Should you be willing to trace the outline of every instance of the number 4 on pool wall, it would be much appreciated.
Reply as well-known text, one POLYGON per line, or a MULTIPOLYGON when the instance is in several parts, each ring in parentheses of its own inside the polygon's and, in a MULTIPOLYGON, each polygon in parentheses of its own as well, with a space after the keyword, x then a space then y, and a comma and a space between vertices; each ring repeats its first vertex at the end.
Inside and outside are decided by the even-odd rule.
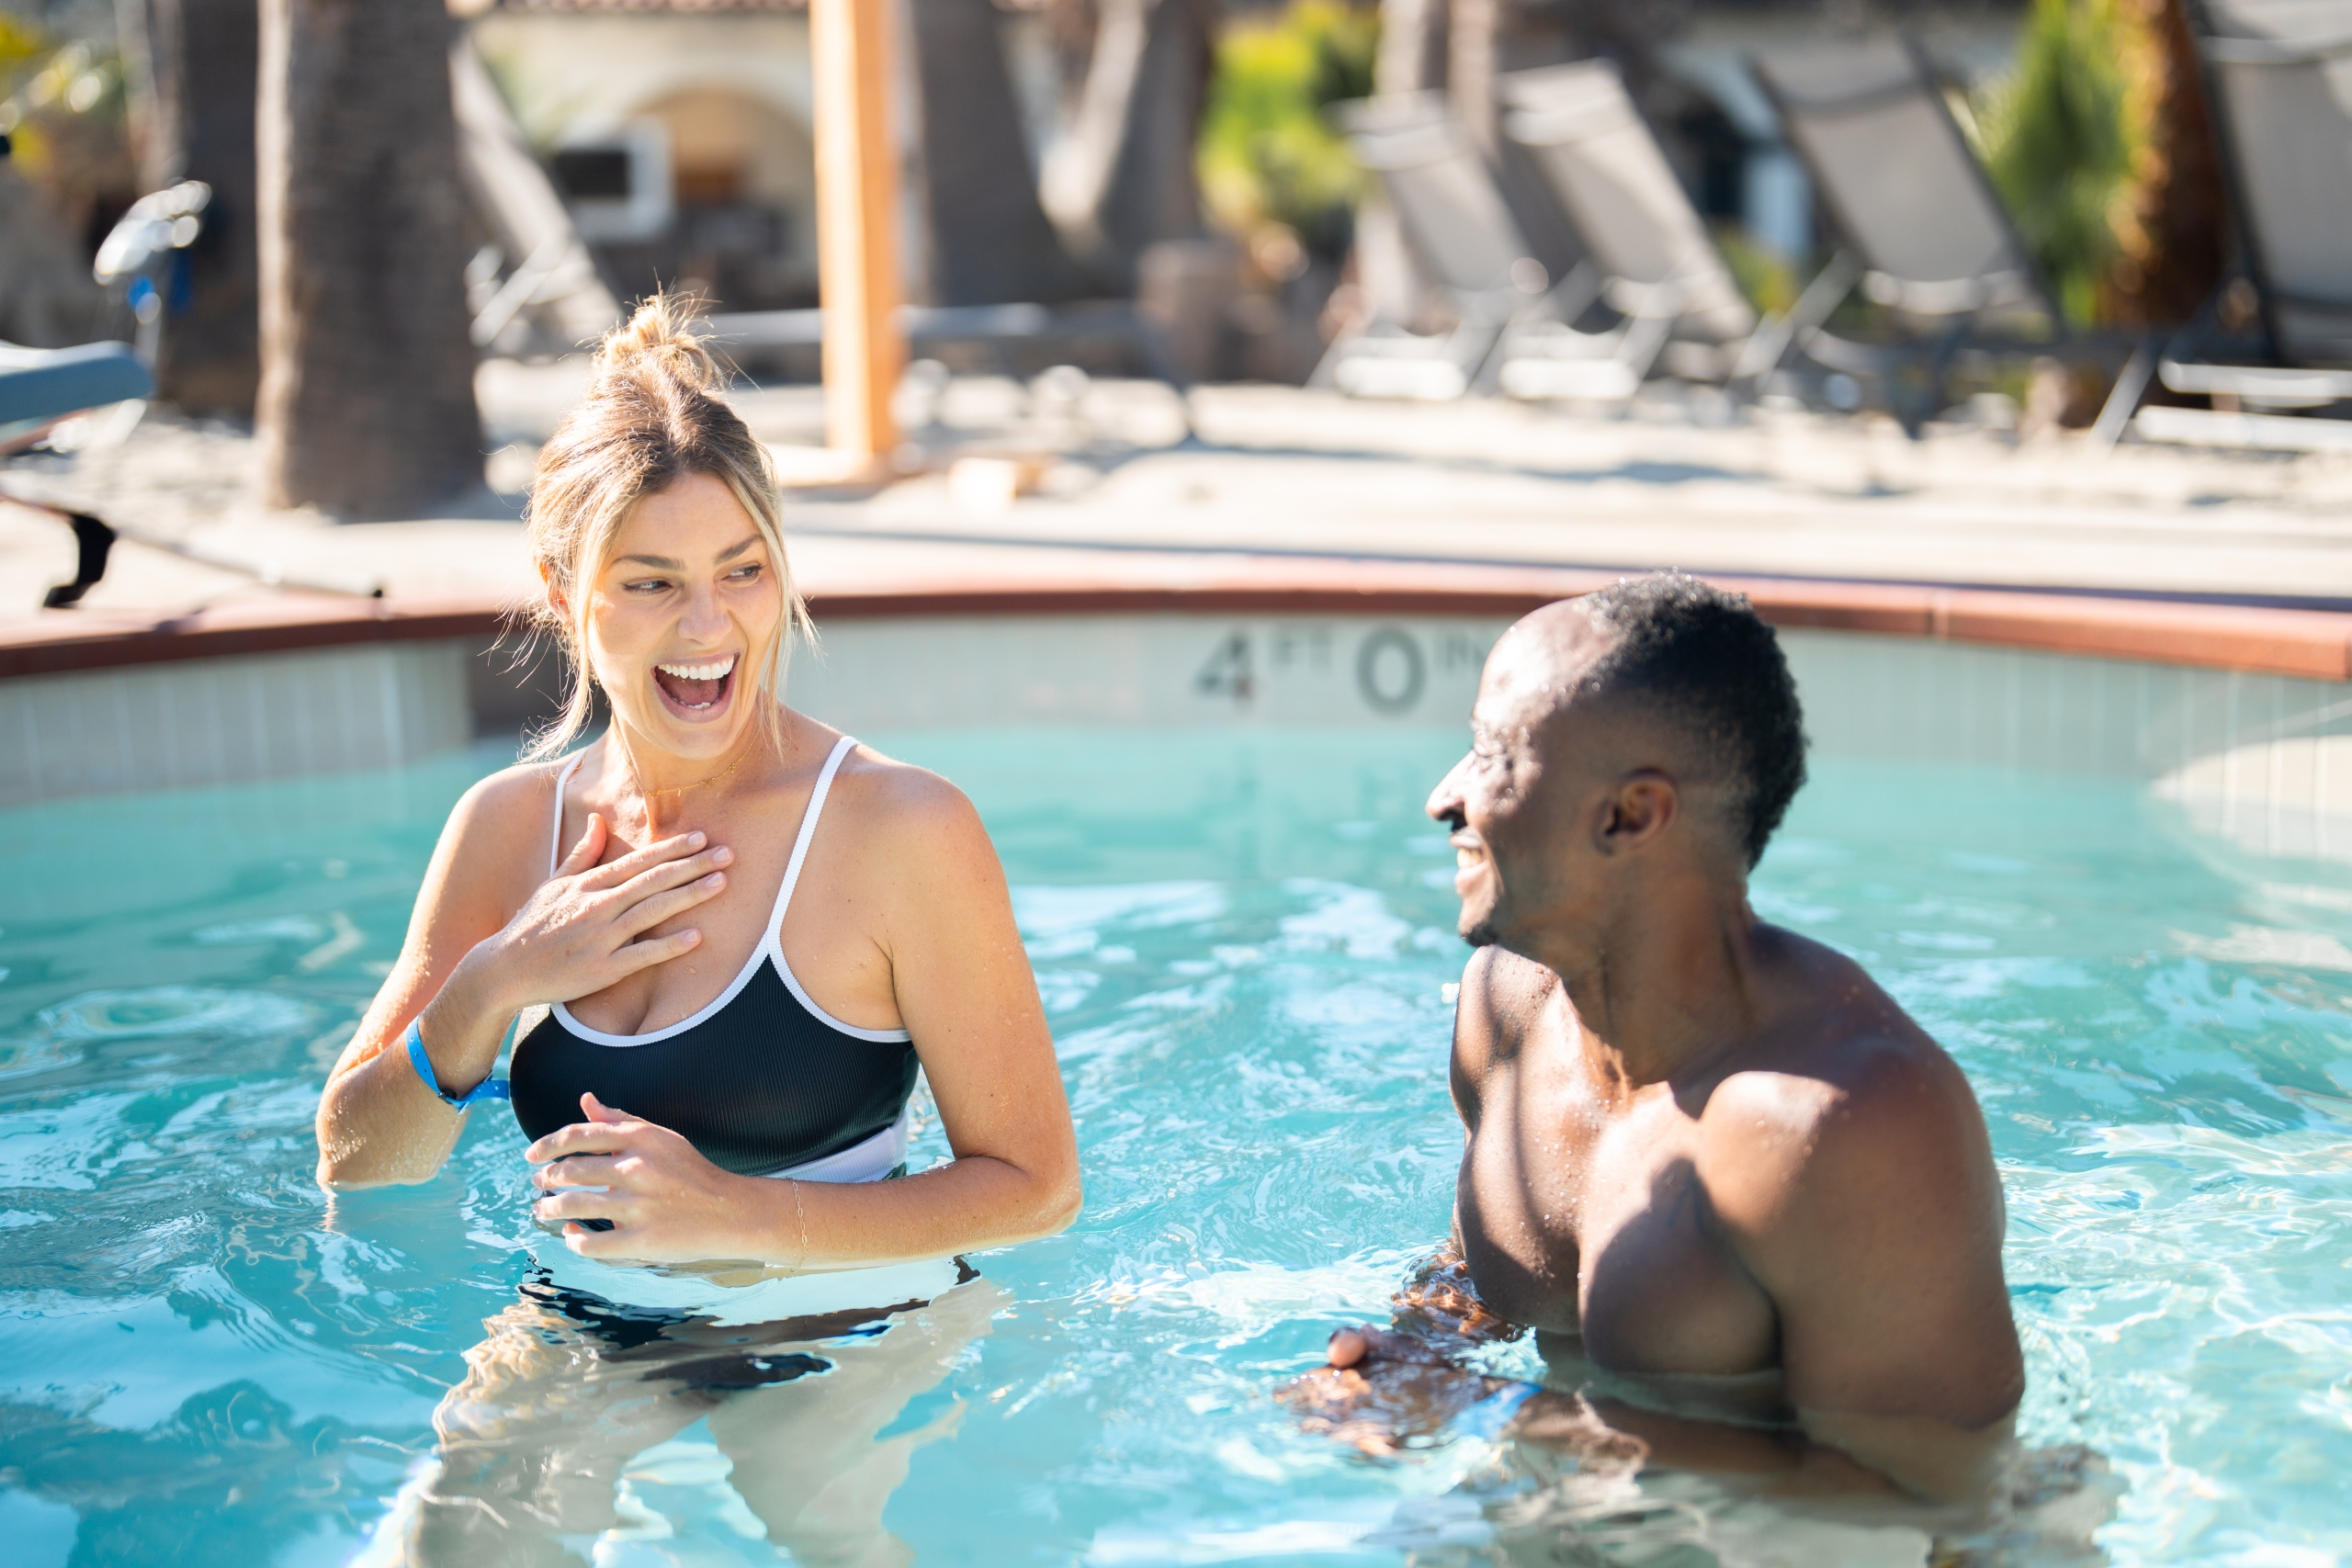
POLYGON ((1248 702, 1254 694, 1254 680, 1251 668, 1250 644, 1248 633, 1237 630, 1222 640, 1195 678, 1196 689, 1205 694, 1228 694, 1237 702, 1248 702))

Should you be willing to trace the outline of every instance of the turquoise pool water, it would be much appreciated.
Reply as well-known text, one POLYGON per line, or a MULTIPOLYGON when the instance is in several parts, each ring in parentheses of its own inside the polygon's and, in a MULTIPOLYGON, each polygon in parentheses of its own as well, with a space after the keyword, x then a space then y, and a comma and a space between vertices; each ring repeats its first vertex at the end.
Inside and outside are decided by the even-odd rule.
MULTIPOLYGON (((1449 983, 1460 971, 1444 846, 1417 808, 1459 743, 1452 732, 876 737, 964 784, 995 831, 1055 1028, 1087 1159, 1089 1207, 1068 1235, 979 1259, 989 1293, 904 1364, 864 1470, 888 1536, 851 1531, 801 1560, 1123 1563, 1553 1561, 1675 1563, 1898 1560, 1696 1504, 1674 1488, 1549 1514, 1475 1441, 1374 1464, 1300 1432, 1270 1392, 1315 1360, 1334 1320, 1379 1318, 1405 1268, 1444 1233, 1459 1135, 1443 1091, 1449 983)), ((315 1089, 396 948, 434 833, 458 792, 501 759, 478 751, 398 773, 46 806, 0 814, 0 1551, 10 1564, 307 1564, 385 1560, 435 1463, 434 1410, 523 1278, 526 1193, 512 1121, 480 1112, 444 1178, 427 1187, 330 1203, 310 1179, 315 1089)), ((2025 1437, 2104 1453, 2120 1493, 2097 1540, 2117 1563, 2316 1564, 2352 1550, 2352 877, 2327 866, 2236 860, 2120 785, 1823 759, 1757 882, 1765 913, 1860 956, 1959 1057, 1983 1096, 2010 1197, 2009 1274, 2031 1364, 2025 1437)), ((823 1416, 774 1389, 653 1436, 621 1466, 609 1518, 547 1524, 543 1550, 601 1564, 775 1562, 783 1553, 744 1499, 767 1457, 787 1470, 823 1416)))

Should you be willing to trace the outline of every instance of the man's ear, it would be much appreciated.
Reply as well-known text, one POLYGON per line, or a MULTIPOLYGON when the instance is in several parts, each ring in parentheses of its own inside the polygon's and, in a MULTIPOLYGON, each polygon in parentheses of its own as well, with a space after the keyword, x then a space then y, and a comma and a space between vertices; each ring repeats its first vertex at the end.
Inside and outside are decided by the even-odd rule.
POLYGON ((1672 778, 1659 771, 1645 769, 1628 773, 1606 801, 1600 818, 1595 847, 1605 855, 1636 851, 1657 841, 1679 817, 1680 807, 1679 791, 1672 778))

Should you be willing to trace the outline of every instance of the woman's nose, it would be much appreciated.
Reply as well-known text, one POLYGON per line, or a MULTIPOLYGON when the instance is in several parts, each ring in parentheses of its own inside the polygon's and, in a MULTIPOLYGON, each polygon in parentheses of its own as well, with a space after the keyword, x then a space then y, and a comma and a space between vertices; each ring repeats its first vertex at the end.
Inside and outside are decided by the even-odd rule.
POLYGON ((729 623, 714 589, 703 586, 689 594, 680 626, 681 633, 694 641, 715 641, 725 634, 729 623))

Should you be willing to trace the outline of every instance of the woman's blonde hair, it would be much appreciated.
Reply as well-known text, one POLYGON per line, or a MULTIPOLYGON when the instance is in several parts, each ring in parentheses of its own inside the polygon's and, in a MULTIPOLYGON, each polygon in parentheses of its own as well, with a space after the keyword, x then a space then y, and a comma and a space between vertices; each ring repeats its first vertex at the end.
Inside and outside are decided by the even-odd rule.
POLYGON ((624 524, 639 501, 691 474, 705 474, 726 484, 765 541, 783 600, 781 625, 763 658, 750 649, 762 721, 773 743, 782 744, 781 702, 794 643, 812 634, 808 614, 789 570, 782 530, 780 492, 768 451, 722 397, 726 376, 688 324, 692 302, 658 293, 641 302, 628 321, 605 337, 596 355, 588 397, 564 418, 540 453, 529 502, 525 536, 551 592, 529 611, 534 624, 553 636, 571 664, 563 710, 530 744, 526 761, 559 754, 582 733, 594 713, 594 678, 588 656, 588 586, 600 572, 624 524))

